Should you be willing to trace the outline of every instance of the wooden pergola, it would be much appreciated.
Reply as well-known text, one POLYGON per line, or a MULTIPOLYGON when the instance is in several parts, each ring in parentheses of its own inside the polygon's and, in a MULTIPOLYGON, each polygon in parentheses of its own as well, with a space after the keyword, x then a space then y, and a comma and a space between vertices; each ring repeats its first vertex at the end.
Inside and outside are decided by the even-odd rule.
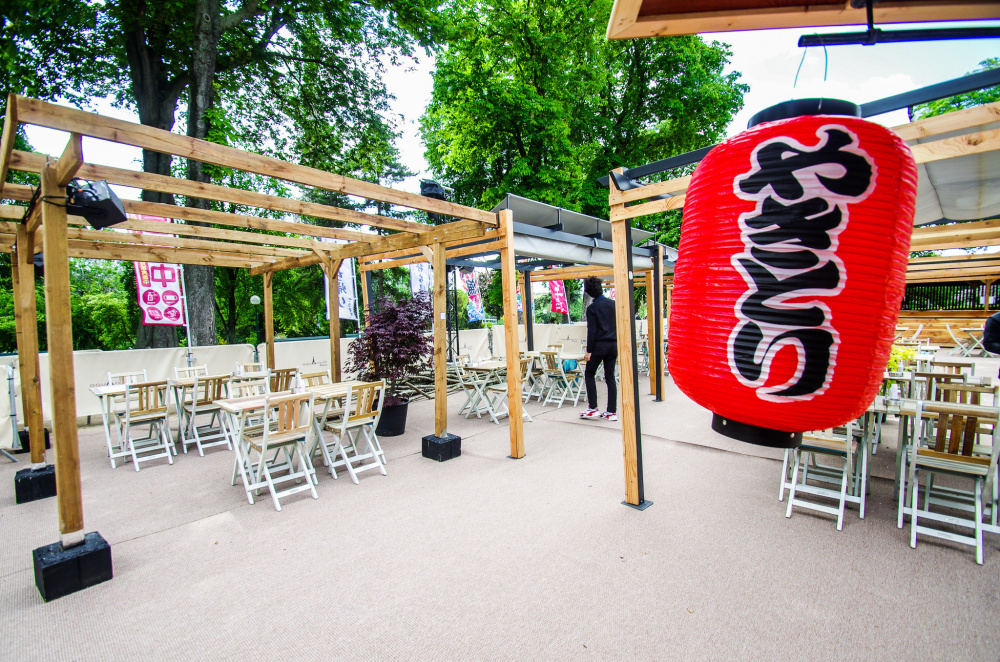
POLYGON ((46 315, 59 524, 64 548, 83 541, 83 519, 75 397, 69 279, 70 257, 238 267, 263 276, 268 366, 274 367, 272 284, 275 271, 319 264, 330 283, 330 355, 333 380, 340 380, 339 319, 336 312, 340 261, 351 257, 386 259, 402 250, 418 249, 432 263, 434 275, 435 436, 447 433, 447 393, 445 351, 445 260, 450 247, 462 242, 487 241, 500 252, 507 354, 511 458, 524 456, 515 293, 516 271, 512 245, 513 212, 494 213, 413 194, 145 126, 11 94, 0 141, 0 198, 28 202, 34 193, 29 186, 4 183, 9 169, 40 174, 41 198, 32 206, 0 204, 0 251, 11 253, 16 305, 15 316, 24 419, 29 431, 31 460, 36 467, 45 463, 33 263, 35 253, 44 253, 46 315), (443 215, 457 220, 435 226, 230 187, 87 163, 82 137, 110 141, 273 178, 292 185, 330 191, 443 215), (74 179, 99 180, 128 187, 281 212, 300 219, 282 220, 140 201, 122 201, 127 213, 176 219, 175 223, 130 219, 109 229, 91 230, 84 218, 67 214, 65 186, 74 179), (64 131, 70 136, 59 158, 12 149, 17 125, 28 124, 64 131), (386 236, 355 229, 328 228, 301 221, 301 216, 324 219, 392 232, 386 236))
MULTIPOLYGON (((918 144, 910 144, 917 165, 964 156, 982 154, 1000 149, 1000 128, 976 129, 1000 120, 1000 102, 948 113, 893 128, 905 141, 925 140, 918 144)), ((627 329, 631 319, 630 302, 634 276, 626 261, 625 238, 632 219, 667 210, 682 208, 691 177, 686 176, 622 191, 617 188, 613 177, 609 178, 610 219, 614 226, 614 282, 617 291, 629 295, 617 297, 618 329, 627 329)), ((958 257, 917 258, 910 261, 907 273, 907 283, 980 279, 989 284, 1000 277, 1000 254, 981 254, 958 257)), ((914 228, 911 251, 1000 246, 1000 219, 925 226, 914 228)), ((626 387, 621 389, 621 413, 628 504, 639 506, 643 503, 641 472, 640 428, 635 404, 637 392, 626 387)), ((635 344, 619 332, 619 357, 632 355, 635 344)), ((621 361, 621 382, 627 386, 632 379, 629 361, 621 361)))

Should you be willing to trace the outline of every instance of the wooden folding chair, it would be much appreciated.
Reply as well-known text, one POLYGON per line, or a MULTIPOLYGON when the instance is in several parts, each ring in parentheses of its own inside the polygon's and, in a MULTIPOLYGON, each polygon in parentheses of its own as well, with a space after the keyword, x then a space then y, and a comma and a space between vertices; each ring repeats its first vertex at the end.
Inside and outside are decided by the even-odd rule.
POLYGON ((837 530, 841 531, 847 502, 859 504, 859 516, 863 519, 865 514, 868 467, 868 459, 861 438, 862 432, 853 421, 843 427, 803 433, 802 443, 798 448, 786 450, 782 471, 782 483, 778 501, 783 499, 785 490, 789 491, 786 517, 790 517, 795 506, 837 516, 837 530), (838 504, 834 506, 803 499, 799 494, 808 494, 834 500, 838 504), (809 480, 836 485, 840 489, 833 489, 808 483, 809 480), (833 458, 835 464, 823 464, 816 461, 817 456, 833 458), (791 478, 787 475, 791 458, 791 478))
MULTIPOLYGON (((343 412, 338 420, 325 423, 324 429, 332 433, 332 443, 320 438, 321 451, 332 476, 337 479, 337 468, 343 466, 355 484, 359 483, 357 474, 367 470, 377 470, 383 475, 387 475, 383 452, 375 432, 383 405, 385 389, 385 381, 378 381, 352 385, 349 393, 345 399, 343 412)), ((322 415, 324 420, 329 416, 332 402, 331 398, 322 415)))
POLYGON ((173 464, 169 427, 167 422, 168 406, 167 393, 168 389, 166 381, 127 383, 124 401, 126 405, 122 428, 126 448, 136 471, 140 470, 140 463, 166 457, 169 464, 173 464), (146 437, 138 436, 133 429, 139 426, 150 426, 146 437))
POLYGON ((230 375, 221 375, 209 376, 195 375, 191 401, 183 403, 186 421, 186 430, 182 429, 181 439, 183 451, 187 454, 187 446, 193 443, 197 448, 200 456, 204 456, 204 449, 213 446, 226 445, 231 451, 232 447, 230 436, 224 423, 222 414, 216 401, 227 398, 230 375), (209 424, 197 425, 197 415, 210 414, 209 424))
POLYGON ((295 385, 298 372, 298 368, 289 368, 287 369, 272 369, 270 372, 270 391, 273 393, 290 390, 295 385))
POLYGON ((583 376, 579 369, 567 370, 558 353, 547 351, 541 352, 546 378, 547 389, 544 404, 557 403, 557 408, 561 408, 566 400, 572 400, 576 405, 582 395, 583 376))
POLYGON ((332 383, 328 371, 316 371, 318 372, 302 373, 299 378, 302 386, 315 386, 332 383))
MULTIPOLYGON (((487 389, 486 396, 491 399, 490 406, 491 419, 499 425, 499 417, 506 415, 509 416, 509 404, 508 386, 506 380, 503 383, 490 385, 487 389)), ((526 382, 527 378, 530 374, 530 364, 533 360, 523 357, 520 361, 520 376, 522 385, 522 389, 526 388, 526 382)), ((522 417, 533 423, 533 420, 522 407, 522 417)))
POLYGON ((314 427, 312 422, 313 410, 313 395, 309 393, 272 395, 265 400, 264 411, 244 411, 244 417, 263 417, 264 425, 241 425, 244 446, 246 450, 248 469, 255 473, 255 481, 247 486, 247 498, 253 503, 252 491, 258 493, 265 485, 269 490, 275 509, 281 511, 280 499, 308 489, 314 499, 319 498, 315 486, 315 473, 307 451, 313 444, 314 427), (278 485, 289 481, 295 481, 295 485, 283 490, 278 490, 278 485), (251 452, 257 453, 257 462, 253 461, 251 452))
POLYGON ((930 434, 914 441, 909 447, 907 481, 901 489, 898 510, 898 523, 901 528, 905 513, 911 516, 911 547, 915 549, 918 533, 975 547, 977 564, 983 564, 983 528, 997 532, 997 494, 994 488, 997 475, 997 462, 1000 445, 997 423, 1000 409, 966 408, 943 403, 921 402, 917 406, 916 421, 929 415, 936 419, 930 434), (936 475, 972 480, 974 489, 969 491, 947 486, 935 486, 933 480, 936 475), (968 536, 922 524, 921 519, 973 530, 973 536, 968 536), (920 507, 920 478, 923 473, 927 478, 924 506, 920 507), (930 509, 938 505, 952 512, 967 512, 966 517, 930 509), (992 520, 988 526, 984 521, 984 513, 988 510, 992 520), (988 436, 983 434, 984 425, 994 427, 988 436))

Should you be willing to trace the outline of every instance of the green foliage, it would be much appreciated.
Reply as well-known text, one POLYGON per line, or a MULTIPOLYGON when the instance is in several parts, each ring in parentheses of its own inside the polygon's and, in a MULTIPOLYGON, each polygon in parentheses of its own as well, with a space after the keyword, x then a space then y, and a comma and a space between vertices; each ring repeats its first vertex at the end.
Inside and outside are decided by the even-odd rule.
POLYGON ((437 57, 432 100, 420 122, 428 160, 437 176, 454 188, 457 201, 482 207, 491 207, 509 192, 594 215, 607 217, 607 190, 596 183, 596 178, 621 165, 636 165, 708 145, 720 138, 733 115, 740 109, 747 86, 737 83, 738 73, 723 74, 729 55, 728 47, 693 37, 607 41, 603 35, 612 0, 570 0, 564 1, 502 0, 493 4, 463 0, 456 3, 448 49, 437 57))
MULTIPOLYGON (((911 109, 911 119, 918 120, 972 107, 1000 101, 1000 87, 995 86, 986 88, 915 106, 911 109)), ((978 73, 1000 67, 1000 58, 990 58, 979 63, 979 67, 966 75, 978 73)))
POLYGON ((912 347, 906 347, 894 344, 891 349, 890 357, 886 369, 890 371, 895 371, 900 370, 901 363, 905 365, 914 360, 916 356, 916 349, 912 347))

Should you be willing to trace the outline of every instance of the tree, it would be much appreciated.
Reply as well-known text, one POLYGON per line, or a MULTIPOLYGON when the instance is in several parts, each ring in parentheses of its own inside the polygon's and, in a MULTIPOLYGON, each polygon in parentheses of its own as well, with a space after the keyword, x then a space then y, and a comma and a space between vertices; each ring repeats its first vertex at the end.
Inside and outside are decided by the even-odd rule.
POLYGON ((604 31, 612 0, 501 0, 493 4, 467 1, 459 2, 448 47, 437 57, 432 101, 420 122, 427 158, 436 175, 455 189, 456 202, 491 208, 508 192, 606 218, 608 192, 594 181, 615 166, 640 164, 715 143, 741 105, 746 86, 737 82, 738 73, 722 74, 729 57, 728 47, 717 43, 707 44, 699 37, 606 41, 604 31))
MULTIPOLYGON (((958 110, 1000 101, 1000 85, 986 88, 945 98, 914 106, 910 108, 909 113, 911 121, 927 118, 958 110)), ((978 68, 965 75, 971 75, 1000 67, 1000 58, 990 58, 979 63, 978 68)))
MULTIPOLYGON (((393 122, 385 116, 389 96, 380 77, 386 62, 413 53, 417 43, 428 47, 441 20, 433 0, 378 0, 361 4, 346 0, 234 0, 175 0, 169 3, 140 0, 0 0, 2 31, 0 93, 16 92, 48 99, 64 99, 82 107, 109 95, 120 106, 136 110, 142 124, 173 131, 179 111, 185 114, 187 136, 220 140, 213 126, 226 125, 224 134, 244 147, 299 162, 368 178, 378 177, 369 165, 391 166, 393 122)), ((214 280, 211 266, 184 270, 195 345, 216 343, 214 280)), ((171 156, 143 150, 143 171, 166 175, 173 174, 174 163, 171 156)), ((191 180, 206 181, 219 171, 191 160, 182 166, 191 180)), ((173 204, 172 196, 144 190, 142 199, 173 204)), ((191 198, 186 204, 203 208, 208 202, 191 198)), ((170 338, 160 337, 153 344, 168 343, 170 338)))

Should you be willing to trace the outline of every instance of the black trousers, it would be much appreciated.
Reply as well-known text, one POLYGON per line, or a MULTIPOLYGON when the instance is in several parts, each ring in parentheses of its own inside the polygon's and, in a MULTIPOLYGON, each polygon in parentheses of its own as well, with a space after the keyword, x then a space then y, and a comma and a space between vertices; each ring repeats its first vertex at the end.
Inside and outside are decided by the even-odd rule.
POLYGON ((599 365, 604 364, 604 373, 608 391, 608 406, 606 411, 616 412, 617 406, 617 387, 615 377, 615 364, 618 352, 616 343, 601 342, 597 343, 585 368, 585 380, 589 408, 597 409, 597 396, 595 375, 599 365))

